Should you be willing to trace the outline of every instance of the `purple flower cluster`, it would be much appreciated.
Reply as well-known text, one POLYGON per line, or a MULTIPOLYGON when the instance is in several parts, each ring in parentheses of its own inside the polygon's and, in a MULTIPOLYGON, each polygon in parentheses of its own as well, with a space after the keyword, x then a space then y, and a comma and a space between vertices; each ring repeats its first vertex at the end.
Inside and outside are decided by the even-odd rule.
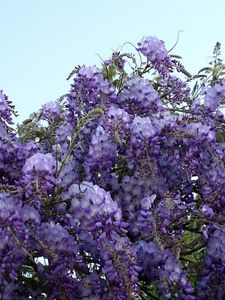
POLYGON ((171 75, 166 77, 161 80, 162 88, 162 90, 167 100, 169 97, 169 99, 172 103, 183 103, 188 100, 190 99, 190 94, 191 90, 187 83, 183 81, 179 78, 176 76, 171 76, 171 75))
POLYGON ((120 103, 125 107, 128 112, 132 114, 145 115, 157 112, 159 112, 162 107, 161 101, 158 94, 149 82, 149 80, 138 77, 132 77, 124 82, 124 88, 120 94, 119 93, 118 102, 120 103))
POLYGON ((82 67, 77 73, 74 79, 74 83, 72 84, 70 93, 68 99, 69 117, 71 121, 74 121, 74 117, 77 115, 84 114, 94 108, 99 107, 103 108, 108 105, 115 101, 116 97, 115 89, 109 81, 104 80, 101 70, 96 67, 82 67))
POLYGON ((87 168, 86 173, 87 171, 87 178, 89 179, 88 174, 92 174, 91 170, 92 171, 97 170, 99 169, 99 165, 101 165, 102 170, 106 170, 115 164, 117 151, 117 145, 110 140, 110 137, 100 125, 96 129, 95 134, 92 135, 92 139, 90 145, 87 161, 87 168))
POLYGON ((52 101, 47 103, 42 106, 41 115, 42 113, 42 118, 45 119, 50 122, 54 120, 54 118, 59 117, 60 115, 60 111, 59 107, 56 103, 52 101))
POLYGON ((208 240, 208 247, 207 254, 205 258, 205 265, 201 275, 201 279, 199 281, 199 299, 204 299, 207 297, 217 299, 223 299, 225 296, 224 287, 223 289, 225 277, 224 275, 225 265, 225 253, 224 249, 225 241, 225 236, 224 229, 216 229, 210 236, 208 240))
POLYGON ((9 101, 8 102, 8 97, 4 94, 2 90, 0 90, 0 118, 4 120, 10 124, 14 123, 12 121, 12 112, 9 101))
POLYGON ((116 226, 120 225, 121 217, 121 210, 118 206, 117 202, 113 201, 111 197, 109 192, 107 192, 98 186, 93 184, 89 182, 84 182, 79 185, 75 184, 71 185, 68 191, 69 194, 72 198, 71 203, 71 207, 73 214, 73 223, 79 225, 80 228, 85 229, 92 230, 96 228, 102 229, 104 226, 105 228, 109 225, 115 224, 116 226))
POLYGON ((147 36, 149 37, 143 37, 141 41, 138 44, 138 48, 137 48, 143 55, 147 57, 148 61, 151 62, 154 67, 157 71, 163 75, 167 74, 168 72, 172 67, 172 65, 170 57, 165 47, 164 42, 155 37, 147 36))
POLYGON ((113 235, 110 241, 102 241, 102 255, 104 263, 103 270, 108 281, 111 289, 110 296, 115 297, 122 300, 129 299, 133 299, 138 296, 139 291, 138 282, 138 274, 142 269, 137 263, 137 257, 136 253, 132 247, 132 245, 128 239, 123 237, 122 238, 116 235, 113 235))
POLYGON ((146 140, 152 137, 157 133, 157 129, 152 123, 149 117, 144 117, 144 118, 137 116, 139 117, 135 117, 132 123, 131 128, 131 134, 134 138, 143 140, 146 139, 146 140))
POLYGON ((148 60, 154 64, 154 63, 163 61, 169 57, 168 53, 165 47, 164 42, 155 37, 147 36, 149 37, 143 37, 141 41, 138 44, 139 48, 138 49, 142 54, 148 58, 148 60))
POLYGON ((56 161, 52 155, 51 153, 45 154, 41 153, 37 153, 27 159, 23 167, 23 177, 22 181, 26 186, 26 191, 28 194, 32 194, 35 190, 36 193, 45 193, 45 190, 49 190, 53 188, 53 186, 57 183, 57 179, 55 178, 56 168, 56 161))
POLYGON ((215 86, 209 87, 204 88, 205 97, 204 98, 204 105, 208 107, 212 110, 215 111, 218 107, 221 102, 225 99, 225 81, 223 80, 222 84, 216 84, 215 86))
POLYGON ((141 240, 136 247, 136 249, 138 260, 143 266, 143 274, 147 277, 147 281, 150 282, 154 281, 159 289, 163 295, 163 299, 169 299, 173 298, 193 300, 196 298, 191 295, 193 291, 192 287, 191 282, 188 282, 186 275, 177 261, 174 257, 169 251, 165 251, 162 253, 154 242, 147 243, 141 240), (179 292, 176 291, 179 286, 179 292))

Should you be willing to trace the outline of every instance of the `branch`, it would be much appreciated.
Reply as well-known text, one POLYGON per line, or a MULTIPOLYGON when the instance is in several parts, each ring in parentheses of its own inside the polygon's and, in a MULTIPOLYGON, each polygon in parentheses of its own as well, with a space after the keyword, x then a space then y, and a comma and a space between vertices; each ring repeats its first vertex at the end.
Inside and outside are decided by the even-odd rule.
POLYGON ((86 115, 88 116, 84 117, 75 129, 74 132, 72 139, 70 142, 69 149, 63 160, 59 170, 58 171, 56 175, 56 177, 59 177, 60 173, 61 172, 69 157, 73 150, 74 144, 78 136, 78 134, 82 128, 82 127, 86 125, 91 118, 99 115, 102 114, 103 110, 99 108, 97 108, 92 110, 86 115))
POLYGON ((193 253, 203 249, 204 247, 205 249, 205 245, 200 245, 190 250, 182 251, 181 254, 182 256, 189 255, 193 253))

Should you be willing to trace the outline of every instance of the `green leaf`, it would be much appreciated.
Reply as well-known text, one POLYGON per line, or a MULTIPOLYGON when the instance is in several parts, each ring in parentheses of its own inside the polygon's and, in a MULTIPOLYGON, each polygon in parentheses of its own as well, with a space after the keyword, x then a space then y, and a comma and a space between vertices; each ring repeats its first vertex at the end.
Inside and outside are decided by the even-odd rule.
POLYGON ((108 68, 108 80, 112 81, 113 79, 116 75, 117 71, 117 67, 114 65, 110 65, 108 68))
POLYGON ((218 143, 224 143, 225 141, 225 133, 223 132, 217 132, 216 135, 216 139, 218 143))
POLYGON ((179 55, 174 54, 172 55, 171 56, 171 57, 179 59, 181 59, 183 58, 179 55))
POLYGON ((117 89, 120 85, 120 80, 119 79, 115 79, 112 83, 113 83, 113 84, 117 89))
POLYGON ((205 72, 208 73, 213 71, 213 68, 209 67, 205 67, 201 69, 198 73, 199 75, 201 72, 205 72))

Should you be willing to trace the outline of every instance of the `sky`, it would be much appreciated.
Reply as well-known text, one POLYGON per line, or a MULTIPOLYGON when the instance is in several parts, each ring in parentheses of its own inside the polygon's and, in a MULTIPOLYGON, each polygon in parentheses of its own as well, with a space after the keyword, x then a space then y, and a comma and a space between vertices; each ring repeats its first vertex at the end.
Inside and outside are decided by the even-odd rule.
POLYGON ((225 54, 225 0, 111 0, 0 0, 0 87, 9 97, 15 105, 20 117, 14 123, 19 123, 28 117, 30 113, 39 110, 44 103, 55 100, 70 90, 70 82, 65 79, 76 65, 101 65, 99 55, 106 60, 114 49, 128 41, 135 44, 144 36, 156 36, 165 42, 167 49, 171 48, 176 41, 178 32, 182 29, 178 44, 172 53, 182 55, 184 66, 193 73, 208 63, 214 46, 217 41, 222 42, 222 58, 225 54))

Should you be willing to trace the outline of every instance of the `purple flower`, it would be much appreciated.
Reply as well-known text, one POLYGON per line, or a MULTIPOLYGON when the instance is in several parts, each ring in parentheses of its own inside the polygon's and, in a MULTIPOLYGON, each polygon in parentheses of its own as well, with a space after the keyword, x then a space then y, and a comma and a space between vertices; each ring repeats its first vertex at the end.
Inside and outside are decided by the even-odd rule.
POLYGON ((148 197, 143 198, 141 201, 141 205, 142 209, 144 209, 149 210, 154 202, 155 198, 156 200, 156 195, 154 194, 148 197))
POLYGON ((141 138, 140 139, 153 137, 154 135, 158 133, 157 129, 152 123, 149 117, 145 117, 143 118, 139 117, 135 117, 132 124, 131 125, 131 134, 137 138, 141 138))
POLYGON ((13 124, 12 119, 12 107, 11 107, 7 97, 3 92, 4 91, 0 90, 0 118, 4 119, 5 120, 10 124, 13 124))
POLYGON ((163 61, 169 57, 168 53, 164 45, 164 42, 155 37, 147 36, 149 37, 143 37, 141 41, 138 44, 138 50, 149 59, 147 60, 151 61, 153 64, 157 62, 163 61))
POLYGON ((212 219, 214 215, 213 209, 209 207, 209 206, 205 204, 204 206, 203 204, 202 210, 203 214, 207 217, 205 218, 212 219))
POLYGON ((26 191, 28 195, 32 195, 33 192, 36 191, 36 193, 45 193, 51 189, 52 189, 54 185, 60 182, 60 179, 55 179, 56 169, 56 162, 54 157, 50 153, 46 154, 41 153, 37 153, 27 159, 23 167, 23 171, 22 184, 26 184, 26 191))
POLYGON ((38 224, 39 222, 40 224, 41 218, 41 217, 39 213, 35 208, 30 206, 26 204, 25 204, 22 209, 22 212, 21 213, 24 220, 25 221, 31 220, 38 224))
POLYGON ((187 124, 185 130, 187 133, 192 135, 196 138, 197 137, 202 140, 206 140, 206 139, 210 142, 215 141, 215 133, 209 126, 201 124, 200 122, 196 123, 187 124))
POLYGON ((48 153, 48 154, 37 153, 27 159, 24 165, 23 170, 24 173, 27 173, 35 171, 38 172, 46 172, 50 174, 52 174, 54 173, 56 168, 56 164, 55 160, 52 155, 53 154, 48 153))
POLYGON ((212 110, 215 111, 218 107, 221 102, 221 101, 225 99, 225 82, 223 81, 221 85, 217 84, 215 86, 211 87, 205 87, 203 90, 205 94, 204 101, 204 105, 208 107, 212 110))
POLYGON ((124 88, 119 95, 118 99, 118 103, 126 107, 128 111, 132 113, 136 113, 139 115, 149 113, 154 113, 162 110, 162 104, 158 94, 154 89, 148 80, 140 78, 136 76, 128 79, 124 83, 124 88))
POLYGON ((138 43, 138 47, 137 50, 139 50, 143 55, 147 57, 147 59, 151 62, 153 66, 158 72, 164 76, 168 76, 168 72, 172 69, 172 65, 169 54, 168 53, 164 45, 164 42, 155 37, 147 36, 149 37, 143 37, 141 41, 138 43))
POLYGON ((56 103, 52 101, 53 102, 49 102, 43 105, 41 111, 42 118, 47 120, 47 121, 51 122, 54 118, 59 117, 60 113, 60 111, 59 107, 56 103))
POLYGON ((106 224, 112 224, 115 222, 120 221, 122 216, 121 211, 119 207, 117 202, 113 201, 109 192, 107 192, 98 186, 93 184, 89 182, 84 182, 80 185, 74 184, 69 187, 69 193, 73 198, 71 202, 71 206, 73 213, 75 223, 79 225, 82 229, 89 228, 89 230, 95 228, 95 226, 102 228, 106 224), (79 193, 81 195, 79 198, 79 193))

